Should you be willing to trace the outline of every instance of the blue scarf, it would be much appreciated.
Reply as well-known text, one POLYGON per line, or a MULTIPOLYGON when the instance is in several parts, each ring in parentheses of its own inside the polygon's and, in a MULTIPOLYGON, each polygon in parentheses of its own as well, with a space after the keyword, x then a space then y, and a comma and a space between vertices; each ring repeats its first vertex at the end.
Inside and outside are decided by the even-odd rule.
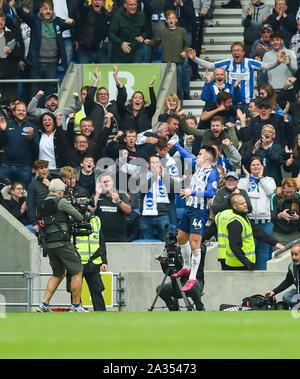
MULTIPOLYGON (((157 204, 160 203, 169 203, 169 199, 167 189, 164 184, 162 179, 161 176, 158 176, 157 180, 153 182, 151 188, 144 198, 142 214, 144 216, 157 216, 158 214, 157 204)), ((151 173, 149 176, 152 177, 151 173)))
POLYGON ((260 192, 259 187, 260 178, 256 178, 251 175, 250 176, 249 180, 250 182, 250 186, 249 184, 248 192, 260 192))

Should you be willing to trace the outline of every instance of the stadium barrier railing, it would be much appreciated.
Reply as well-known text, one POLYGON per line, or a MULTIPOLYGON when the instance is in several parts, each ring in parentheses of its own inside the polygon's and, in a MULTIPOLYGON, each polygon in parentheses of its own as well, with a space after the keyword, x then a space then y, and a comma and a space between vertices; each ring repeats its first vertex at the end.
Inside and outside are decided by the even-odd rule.
MULTIPOLYGON (((19 272, 0 272, 0 277, 15 277, 24 278, 26 281, 26 287, 4 287, 0 288, 0 292, 2 295, 1 299, 5 299, 3 292, 8 291, 26 291, 26 302, 0 302, 0 309, 4 309, 7 307, 22 307, 26 308, 26 312, 32 312, 33 308, 39 306, 39 303, 34 303, 34 293, 39 291, 40 292, 46 290, 43 288, 34 288, 34 279, 38 277, 49 277, 53 274, 49 273, 19 272)), ((125 275, 120 273, 113 273, 114 284, 112 288, 113 294, 113 303, 111 307, 120 309, 120 307, 126 305, 125 297, 126 289, 126 284, 125 275)), ((54 308, 62 307, 67 309, 70 304, 64 303, 54 303, 50 306, 54 308)), ((66 290, 59 289, 57 290, 63 292, 66 290)))

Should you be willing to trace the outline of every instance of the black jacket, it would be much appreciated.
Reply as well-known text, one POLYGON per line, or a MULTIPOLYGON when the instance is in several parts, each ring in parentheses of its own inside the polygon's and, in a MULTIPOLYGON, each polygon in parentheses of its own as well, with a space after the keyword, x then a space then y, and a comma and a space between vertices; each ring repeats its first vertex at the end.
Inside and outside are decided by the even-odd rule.
POLYGON ((286 2, 288 6, 287 14, 288 13, 292 13, 296 16, 298 10, 300 6, 300 0, 287 0, 286 2))
POLYGON ((8 53, 6 58, 0 58, 0 78, 3 79, 14 78, 17 76, 18 68, 18 62, 24 59, 24 45, 21 36, 17 31, 17 30, 13 28, 9 28, 6 26, 4 30, 5 43, 8 45, 14 41, 15 41, 15 45, 12 49, 12 51, 9 55, 8 53))
POLYGON ((78 8, 79 14, 78 21, 76 25, 76 38, 79 43, 79 47, 83 48, 88 50, 97 51, 100 47, 101 42, 107 38, 108 32, 111 16, 109 12, 103 6, 101 13, 96 13, 91 5, 86 5, 86 0, 78 0, 78 8))
POLYGON ((271 199, 271 220, 274 226, 274 232, 287 234, 299 231, 300 221, 294 221, 288 222, 283 219, 278 219, 277 215, 285 209, 292 210, 292 203, 298 206, 298 213, 300 209, 300 197, 298 194, 294 199, 288 200, 280 199, 276 193, 271 199))
MULTIPOLYGON (((104 121, 105 111, 103 106, 94 100, 97 88, 93 86, 90 86, 87 91, 87 96, 85 100, 84 109, 87 117, 91 118, 93 120, 93 124, 95 129, 95 133, 98 135, 101 130, 103 129, 104 125, 104 121)), ((113 129, 119 125, 120 119, 117 103, 115 100, 111 100, 106 107, 106 111, 112 113, 114 116, 112 128, 113 129)), ((120 96, 126 96, 128 94, 121 92, 120 96)), ((126 97, 124 99, 118 101, 122 101, 126 102, 126 97)))
POLYGON ((75 168, 81 167, 80 166, 80 164, 83 157, 88 154, 92 156, 94 160, 95 166, 97 162, 103 155, 103 152, 107 142, 111 129, 112 128, 105 127, 101 132, 96 139, 96 143, 95 141, 90 144, 89 145, 86 151, 82 152, 78 150, 73 147, 70 148, 70 154, 69 161, 71 166, 75 168))
POLYGON ((27 211, 21 214, 21 210, 22 204, 26 201, 26 197, 27 193, 25 192, 23 197, 21 198, 19 202, 13 199, 14 198, 10 195, 9 188, 10 190, 10 185, 6 185, 8 186, 3 187, 1 191, 2 198, 1 199, 1 205, 5 208, 17 219, 24 225, 26 225, 30 224, 30 222, 27 215, 27 211))
POLYGON ((252 137, 255 144, 261 137, 261 133, 263 126, 267 124, 271 124, 275 129, 276 134, 274 142, 280 144, 284 147, 286 145, 293 146, 293 141, 291 141, 292 132, 290 122, 285 122, 282 116, 275 114, 271 113, 268 120, 261 120, 260 116, 256 116, 251 120, 249 125, 240 129, 240 134, 242 142, 248 142, 252 137))
POLYGON ((267 18, 266 24, 270 24, 272 27, 273 31, 279 32, 282 34, 284 42, 286 47, 289 48, 290 42, 293 35, 297 33, 297 22, 294 14, 290 13, 287 14, 287 17, 281 17, 279 21, 276 18, 278 15, 277 11, 274 8, 273 11, 271 15, 267 18))
MULTIPOLYGON (((32 225, 37 225, 38 223, 38 219, 40 215, 40 206, 47 196, 49 192, 48 187, 45 185, 40 177, 37 177, 36 180, 32 181, 29 185, 27 191, 27 213, 29 220, 32 225)), ((48 177, 48 180, 51 181, 52 177, 48 177)))
MULTIPOLYGON (((54 151, 56 163, 56 168, 61 168, 65 166, 70 164, 70 145, 67 136, 66 132, 63 130, 62 126, 55 128, 54 138, 53 136, 54 147, 54 151)), ((41 139, 43 133, 40 129, 39 134, 39 139, 41 139)))
MULTIPOLYGON (((214 215, 227 209, 231 208, 230 201, 230 196, 231 196, 233 192, 228 189, 227 190, 227 186, 222 188, 217 190, 217 191, 214 198, 212 206, 212 210, 214 215)), ((246 191, 242 189, 239 189, 240 194, 244 197, 247 203, 248 208, 248 212, 251 213, 252 211, 252 206, 251 201, 246 191)))
POLYGON ((117 101, 118 109, 120 116, 120 121, 119 130, 124 131, 130 129, 135 129, 139 133, 152 128, 152 117, 154 116, 156 109, 156 98, 155 93, 153 87, 149 87, 150 97, 150 104, 143 107, 135 117, 133 113, 131 104, 125 106, 125 100, 127 96, 125 85, 122 88, 118 87, 118 94, 117 101), (126 92, 126 97, 124 96, 126 92))

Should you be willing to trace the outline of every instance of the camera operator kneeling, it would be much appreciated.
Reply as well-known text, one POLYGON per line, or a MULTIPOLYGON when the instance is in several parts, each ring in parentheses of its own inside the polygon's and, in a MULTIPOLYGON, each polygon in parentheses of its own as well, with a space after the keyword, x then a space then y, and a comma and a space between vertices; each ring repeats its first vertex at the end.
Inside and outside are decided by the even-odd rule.
POLYGON ((54 179, 50 182, 49 189, 49 193, 44 202, 41 211, 42 218, 44 225, 43 227, 46 240, 47 252, 53 272, 53 274, 48 282, 46 290, 42 304, 37 309, 38 312, 52 312, 49 303, 57 288, 65 276, 67 271, 72 275, 71 284, 72 302, 71 311, 76 312, 87 312, 81 305, 80 301, 82 285, 82 275, 83 267, 80 261, 80 258, 74 246, 70 240, 69 225, 69 215, 76 221, 83 221, 83 216, 63 197, 66 184, 59 179, 54 179))
MULTIPOLYGON (((156 288, 156 292, 159 293, 159 297, 165 302, 167 306, 170 311, 179 311, 179 304, 178 299, 182 297, 182 293, 178 287, 176 279, 170 276, 171 282, 161 285, 156 288)), ((197 310, 200 311, 204 311, 205 309, 201 299, 202 294, 204 286, 204 266, 206 250, 206 246, 203 244, 201 244, 201 258, 199 266, 196 277, 197 281, 196 285, 189 291, 185 293, 187 297, 191 297, 197 310)), ((183 266, 183 261, 180 250, 180 246, 177 246, 174 260, 175 268, 175 272, 178 272, 183 266)), ((168 260, 161 255, 155 255, 155 259, 159 261, 161 265, 163 272, 166 273, 169 267, 168 260)), ((182 286, 184 285, 189 278, 189 276, 184 276, 180 278, 182 286)), ((170 271, 170 275, 174 273, 174 271, 170 271)))

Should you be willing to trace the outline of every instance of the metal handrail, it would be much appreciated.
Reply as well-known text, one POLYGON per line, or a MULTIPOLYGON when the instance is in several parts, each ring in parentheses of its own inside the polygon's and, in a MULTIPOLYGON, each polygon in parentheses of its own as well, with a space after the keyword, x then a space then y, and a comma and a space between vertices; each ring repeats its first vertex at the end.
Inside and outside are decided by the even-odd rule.
POLYGON ((298 243, 300 243, 300 238, 298 239, 297 239, 291 242, 286 245, 285 246, 285 250, 284 252, 280 249, 275 250, 272 254, 272 258, 279 258, 282 254, 286 253, 289 248, 290 248, 294 245, 298 243))
POLYGON ((61 81, 57 78, 53 79, 0 79, 0 83, 28 83, 32 82, 34 83, 39 82, 43 82, 47 83, 54 82, 52 83, 56 82, 58 83, 61 81))
POLYGON ((160 82, 160 83, 157 93, 157 98, 159 98, 161 92, 163 87, 168 73, 171 67, 172 62, 168 62, 162 78, 160 82))
MULTIPOLYGON (((37 277, 47 276, 51 276, 51 273, 46 273, 24 272, 0 272, 0 277, 5 276, 13 276, 17 277, 17 276, 25 278, 27 283, 27 288, 10 288, 8 287, 0 288, 0 291, 11 291, 18 290, 27 291, 27 302, 21 303, 0 303, 0 307, 3 306, 11 306, 26 307, 26 312, 30 312, 32 307, 40 305, 33 302, 33 295, 34 291, 41 290, 34 288, 33 283, 33 279, 37 277)), ((125 305, 124 299, 122 299, 122 294, 125 290, 119 282, 115 291, 117 291, 118 295, 117 304, 113 304, 113 307, 120 307, 121 305, 125 305)), ((124 280, 124 276, 119 273, 113 273, 114 277, 120 282, 124 280)), ((55 307, 65 307, 67 304, 54 304, 55 307)))
POLYGON ((0 84, 17 83, 17 84, 22 83, 57 83, 57 92, 59 92, 60 88, 60 79, 56 78, 52 79, 0 79, 0 84))

